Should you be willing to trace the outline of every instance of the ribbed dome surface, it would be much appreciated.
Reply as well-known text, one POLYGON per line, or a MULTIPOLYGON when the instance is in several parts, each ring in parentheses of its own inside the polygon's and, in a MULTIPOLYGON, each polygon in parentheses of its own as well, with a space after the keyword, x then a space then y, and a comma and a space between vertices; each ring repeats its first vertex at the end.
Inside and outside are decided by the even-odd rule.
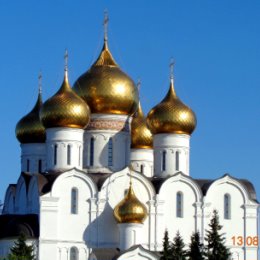
POLYGON ((169 90, 165 98, 148 113, 147 120, 147 124, 149 128, 153 134, 164 133, 169 133, 186 134, 190 135, 194 130, 196 126, 196 117, 193 111, 180 100, 177 96, 174 89, 174 84, 172 79, 169 90))
POLYGON ((114 212, 114 216, 118 223, 143 223, 147 216, 147 210, 145 205, 138 200, 133 190, 132 185, 130 182, 130 186, 128 191, 124 199, 115 207, 114 212))
POLYGON ((131 115, 136 111, 138 104, 138 91, 132 79, 118 67, 108 48, 107 41, 105 40, 103 48, 98 58, 88 71, 78 78, 73 87, 76 93, 86 101, 89 106, 92 113, 110 114, 131 115))
POLYGON ((40 93, 39 93, 37 101, 33 109, 17 123, 16 128, 16 136, 20 143, 44 143, 46 138, 45 128, 44 127, 40 119, 39 113, 42 105, 42 98, 40 93))
POLYGON ((131 148, 140 149, 152 149, 153 144, 153 140, 151 131, 148 128, 146 123, 146 119, 143 113, 140 102, 139 103, 138 108, 136 112, 133 117, 131 124, 131 148))
POLYGON ((64 81, 63 81, 62 85, 56 94, 44 103, 40 113, 41 120, 46 128, 60 127, 81 128, 83 129, 88 123, 90 119, 90 111, 88 106, 71 88, 69 84, 68 79, 67 73, 65 73, 64 81))

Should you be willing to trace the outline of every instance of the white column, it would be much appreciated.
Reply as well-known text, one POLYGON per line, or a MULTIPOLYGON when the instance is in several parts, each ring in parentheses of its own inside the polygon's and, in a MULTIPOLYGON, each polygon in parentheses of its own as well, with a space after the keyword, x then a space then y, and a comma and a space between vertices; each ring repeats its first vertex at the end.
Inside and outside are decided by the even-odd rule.
POLYGON ((26 172, 34 173, 38 173, 40 169, 38 168, 41 168, 41 172, 44 172, 46 169, 46 147, 45 143, 30 143, 26 144, 21 144, 21 171, 26 172))
POLYGON ((50 128, 46 130, 46 136, 47 164, 47 170, 63 169, 69 169, 74 168, 82 169, 83 140, 84 129, 68 128, 50 128))
POLYGON ((142 241, 141 240, 142 238, 141 233, 143 225, 144 224, 132 223, 120 223, 122 224, 118 224, 120 237, 120 242, 119 246, 120 250, 126 250, 135 245, 140 244, 141 244, 142 241))
POLYGON ((174 174, 180 171, 189 176, 189 166, 190 140, 190 136, 185 134, 156 134, 153 139, 154 153, 154 168, 155 176, 162 177, 166 177, 174 174))
POLYGON ((143 174, 148 177, 152 177, 153 175, 153 150, 151 149, 131 149, 130 158, 131 165, 134 170, 143 174))

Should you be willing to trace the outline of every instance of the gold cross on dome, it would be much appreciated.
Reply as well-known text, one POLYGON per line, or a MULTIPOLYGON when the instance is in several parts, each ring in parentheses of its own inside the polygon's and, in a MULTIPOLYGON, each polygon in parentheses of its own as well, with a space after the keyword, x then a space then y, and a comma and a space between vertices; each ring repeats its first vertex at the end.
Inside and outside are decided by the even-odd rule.
POLYGON ((174 58, 171 58, 170 63, 170 77, 173 81, 174 75, 174 67, 175 63, 173 59, 174 58))
POLYGON ((42 73, 41 70, 38 76, 38 84, 39 94, 43 93, 42 92, 42 73))
POLYGON ((109 19, 108 12, 106 9, 104 12, 104 19, 103 23, 104 27, 104 38, 106 42, 108 38, 108 25, 109 19))
POLYGON ((64 63, 65 69, 66 72, 68 69, 68 51, 66 48, 64 56, 64 60, 65 64, 64 63))
POLYGON ((138 92, 140 92, 141 84, 141 79, 139 78, 137 82, 137 86, 138 92))

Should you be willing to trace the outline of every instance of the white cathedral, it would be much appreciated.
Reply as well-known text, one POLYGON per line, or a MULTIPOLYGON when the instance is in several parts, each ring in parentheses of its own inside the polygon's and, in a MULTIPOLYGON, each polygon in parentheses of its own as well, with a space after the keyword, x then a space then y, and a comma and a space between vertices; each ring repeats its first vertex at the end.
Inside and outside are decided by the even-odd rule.
POLYGON ((164 233, 167 229, 171 240, 178 230, 187 245, 190 241, 190 236, 195 231, 199 231, 203 242, 214 208, 218 211, 226 242, 232 253, 232 259, 258 260, 258 203, 254 187, 248 180, 235 178, 227 174, 217 179, 194 179, 189 171, 190 153, 190 137, 196 126, 196 117, 193 111, 180 100, 175 91, 173 73, 169 81, 169 89, 162 101, 152 108, 146 117, 143 113, 139 99, 139 91, 132 79, 117 65, 108 47, 107 36, 105 32, 103 49, 94 64, 82 75, 76 81, 72 89, 69 83, 67 65, 63 82, 57 93, 42 103, 41 90, 33 109, 19 121, 16 127, 16 135, 21 145, 21 173, 16 184, 10 184, 6 191, 3 210, 0 220, 0 256, 6 256, 21 231, 27 236, 28 242, 34 245, 37 260, 159 260, 164 233))

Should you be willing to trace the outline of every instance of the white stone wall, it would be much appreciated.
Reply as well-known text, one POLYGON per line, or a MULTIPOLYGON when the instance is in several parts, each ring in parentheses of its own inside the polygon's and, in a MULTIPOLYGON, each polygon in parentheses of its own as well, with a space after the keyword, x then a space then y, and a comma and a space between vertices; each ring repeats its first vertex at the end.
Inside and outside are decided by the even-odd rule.
POLYGON ((41 159, 41 170, 43 173, 46 169, 46 144, 44 143, 33 143, 29 144, 21 144, 21 171, 26 172, 34 173, 38 173, 39 171, 39 162, 41 159))
POLYGON ((164 177, 169 176, 181 171, 187 175, 189 175, 190 147, 190 136, 183 134, 157 134, 153 136, 154 158, 154 175, 160 177, 164 177), (176 152, 180 153, 179 154, 179 167, 177 167, 176 160, 176 152), (163 170, 163 153, 165 153, 165 170, 163 170))
POLYGON ((85 130, 84 139, 84 156, 83 160, 84 168, 86 168, 90 171, 98 172, 107 172, 107 168, 108 169, 113 172, 119 171, 125 168, 129 164, 130 148, 131 141, 130 136, 130 132, 129 126, 131 121, 131 117, 122 115, 94 114, 91 117, 91 123, 89 123, 93 126, 85 130), (109 147, 108 143, 110 138, 112 138, 112 158, 112 164, 109 164, 109 147), (91 138, 94 138, 93 160, 92 166, 90 160, 91 147, 90 149, 91 138))
POLYGON ((218 210, 220 223, 223 227, 222 232, 226 239, 226 244, 231 250, 234 259, 244 259, 244 257, 249 260, 253 259, 257 259, 257 247, 253 244, 252 240, 258 238, 257 229, 257 203, 249 199, 248 194, 243 185, 234 179, 228 176, 227 176, 215 181, 210 187, 205 198, 204 223, 204 230, 208 229, 208 225, 212 216, 212 213, 214 209, 218 210), (229 193, 231 200, 231 219, 224 219, 224 195, 229 193))
POLYGON ((63 128, 50 128, 46 130, 46 139, 47 161, 47 170, 64 169, 69 169, 74 168, 82 169, 83 149, 83 136, 84 130, 80 129, 72 128, 63 128), (70 160, 68 160, 68 146, 70 146, 70 160), (56 155, 56 163, 55 160, 55 146, 57 146, 56 155))
POLYGON ((153 150, 151 149, 131 149, 130 156, 130 162, 133 169, 133 170, 145 175, 145 176, 150 177, 152 177, 154 173, 153 164, 153 150))
MULTIPOLYGON (((92 248, 108 248, 125 247, 132 243, 127 237, 123 238, 122 234, 137 231, 134 227, 131 232, 131 225, 121 231, 113 215, 113 209, 124 197, 129 187, 130 176, 132 179, 134 191, 139 200, 146 205, 149 215, 142 225, 138 230, 139 243, 146 249, 160 251, 162 247, 163 236, 166 229, 170 232, 168 237, 172 240, 178 230, 183 238, 185 243, 189 243, 192 232, 199 231, 203 239, 214 209, 218 210, 220 218, 220 223, 223 227, 222 232, 226 238, 226 243, 231 249, 233 259, 257 259, 257 246, 251 245, 234 245, 233 236, 237 241, 239 236, 243 237, 244 241, 250 237, 257 237, 257 203, 250 200, 246 189, 241 183, 229 176, 224 176, 211 184, 204 197, 195 181, 185 174, 178 173, 165 179, 156 195, 154 187, 145 175, 126 169, 114 173, 104 181, 99 191, 91 178, 77 169, 71 169, 58 176, 54 183, 50 192, 39 197, 36 175, 32 176, 27 191, 24 178, 20 177, 16 188, 15 213, 19 214, 32 213, 40 214, 39 260, 48 260, 50 255, 57 260, 68 260, 69 253, 72 247, 77 248, 81 260, 89 256, 92 248), (227 192, 231 198, 231 219, 224 219, 224 196, 227 192), (78 210, 76 215, 71 213, 71 191, 74 187, 78 192, 78 210), (183 217, 176 217, 176 194, 180 191, 183 195, 183 217), (40 197, 40 206, 38 200, 40 197)), ((12 192, 11 188, 7 193, 6 202, 12 192)), ((0 247, 5 248, 5 244, 1 242, 0 247)))

